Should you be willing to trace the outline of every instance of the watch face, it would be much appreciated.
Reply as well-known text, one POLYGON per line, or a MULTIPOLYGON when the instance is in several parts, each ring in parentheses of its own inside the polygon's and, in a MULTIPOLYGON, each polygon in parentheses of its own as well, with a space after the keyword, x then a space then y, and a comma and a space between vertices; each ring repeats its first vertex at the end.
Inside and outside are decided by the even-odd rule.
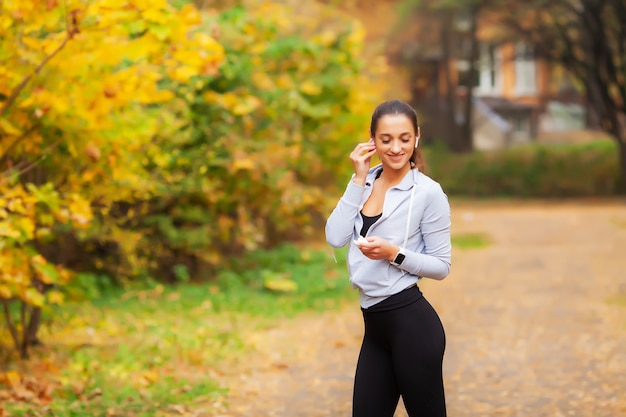
POLYGON ((405 255, 401 253, 399 253, 394 260, 394 263, 398 264, 398 265, 402 263, 404 261, 405 257, 405 255))

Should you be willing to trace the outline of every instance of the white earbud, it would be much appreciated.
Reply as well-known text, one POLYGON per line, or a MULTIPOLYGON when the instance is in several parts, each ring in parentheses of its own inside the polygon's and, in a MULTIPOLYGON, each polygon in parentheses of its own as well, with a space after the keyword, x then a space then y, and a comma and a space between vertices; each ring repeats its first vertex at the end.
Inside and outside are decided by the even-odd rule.
POLYGON ((416 136, 416 139, 415 148, 419 147, 418 146, 419 140, 419 136, 416 136))

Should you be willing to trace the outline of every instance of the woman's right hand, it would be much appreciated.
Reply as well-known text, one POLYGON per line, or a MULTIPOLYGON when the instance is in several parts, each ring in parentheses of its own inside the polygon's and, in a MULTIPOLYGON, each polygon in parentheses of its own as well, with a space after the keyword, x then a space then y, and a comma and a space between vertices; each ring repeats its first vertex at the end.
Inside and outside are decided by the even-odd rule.
POLYGON ((366 176, 370 168, 370 163, 371 157, 377 152, 373 138, 369 142, 363 143, 359 143, 350 154, 350 158, 354 167, 355 175, 353 181, 357 184, 362 186, 365 184, 366 176))

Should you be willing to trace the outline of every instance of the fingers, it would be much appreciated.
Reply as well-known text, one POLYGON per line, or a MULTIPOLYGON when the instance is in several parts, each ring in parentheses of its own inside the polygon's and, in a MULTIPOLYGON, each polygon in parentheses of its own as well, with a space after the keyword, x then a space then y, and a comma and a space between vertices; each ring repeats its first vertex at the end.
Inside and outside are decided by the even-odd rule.
POLYGON ((351 153, 350 157, 352 161, 359 162, 368 161, 375 154, 376 150, 377 149, 366 149, 368 150, 360 149, 354 149, 356 150, 351 153))
POLYGON ((361 242, 357 245, 365 257, 374 260, 382 260, 388 258, 387 248, 386 248, 389 244, 386 240, 379 237, 374 236, 366 237, 366 241, 360 239, 359 242, 361 242))
POLYGON ((356 145, 355 150, 367 151, 373 149, 375 149, 375 145, 374 141, 370 139, 368 142, 363 142, 356 145))
POLYGON ((374 142, 370 140, 369 142, 361 143, 357 144, 353 151, 351 152, 350 156, 354 169, 356 175, 354 181, 362 187, 365 182, 365 178, 369 169, 370 161, 376 150, 374 142))
POLYGON ((369 153, 375 152, 376 148, 374 143, 372 142, 368 142, 366 143, 361 143, 357 145, 354 149, 352 153, 356 156, 369 153))

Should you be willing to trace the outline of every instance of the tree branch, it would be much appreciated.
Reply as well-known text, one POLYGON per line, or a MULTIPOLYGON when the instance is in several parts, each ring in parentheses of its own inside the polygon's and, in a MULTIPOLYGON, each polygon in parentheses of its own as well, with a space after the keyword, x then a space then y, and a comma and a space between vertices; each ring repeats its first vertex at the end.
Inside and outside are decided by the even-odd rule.
POLYGON ((0 111, 0 117, 4 115, 9 109, 13 104, 19 95, 34 76, 38 75, 42 68, 55 56, 65 47, 67 43, 70 39, 69 35, 64 38, 61 44, 36 67, 33 72, 25 77, 22 81, 13 91, 5 103, 0 111))
POLYGON ((8 157, 9 153, 23 140, 31 134, 34 130, 40 126, 40 124, 34 124, 25 132, 19 137, 14 140, 7 148, 0 157, 0 164, 4 163, 8 157))
POLYGON ((27 325, 26 321, 27 311, 27 306, 25 302, 21 300, 20 318, 22 333, 22 338, 20 346, 20 352, 23 356, 26 354, 28 346, 27 341, 27 325))
POLYGON ((61 140, 58 140, 46 148, 42 151, 42 155, 36 160, 30 163, 30 164, 16 172, 11 172, 15 170, 15 167, 13 167, 1 173, 0 172, 0 177, 15 176, 19 176, 33 168, 43 160, 47 157, 47 152, 48 152, 61 143, 61 140))
POLYGON ((3 308, 6 322, 13 340, 16 350, 19 351, 20 347, 19 336, 16 328, 11 319, 11 317, 8 302, 9 304, 9 300, 3 299, 3 308))

